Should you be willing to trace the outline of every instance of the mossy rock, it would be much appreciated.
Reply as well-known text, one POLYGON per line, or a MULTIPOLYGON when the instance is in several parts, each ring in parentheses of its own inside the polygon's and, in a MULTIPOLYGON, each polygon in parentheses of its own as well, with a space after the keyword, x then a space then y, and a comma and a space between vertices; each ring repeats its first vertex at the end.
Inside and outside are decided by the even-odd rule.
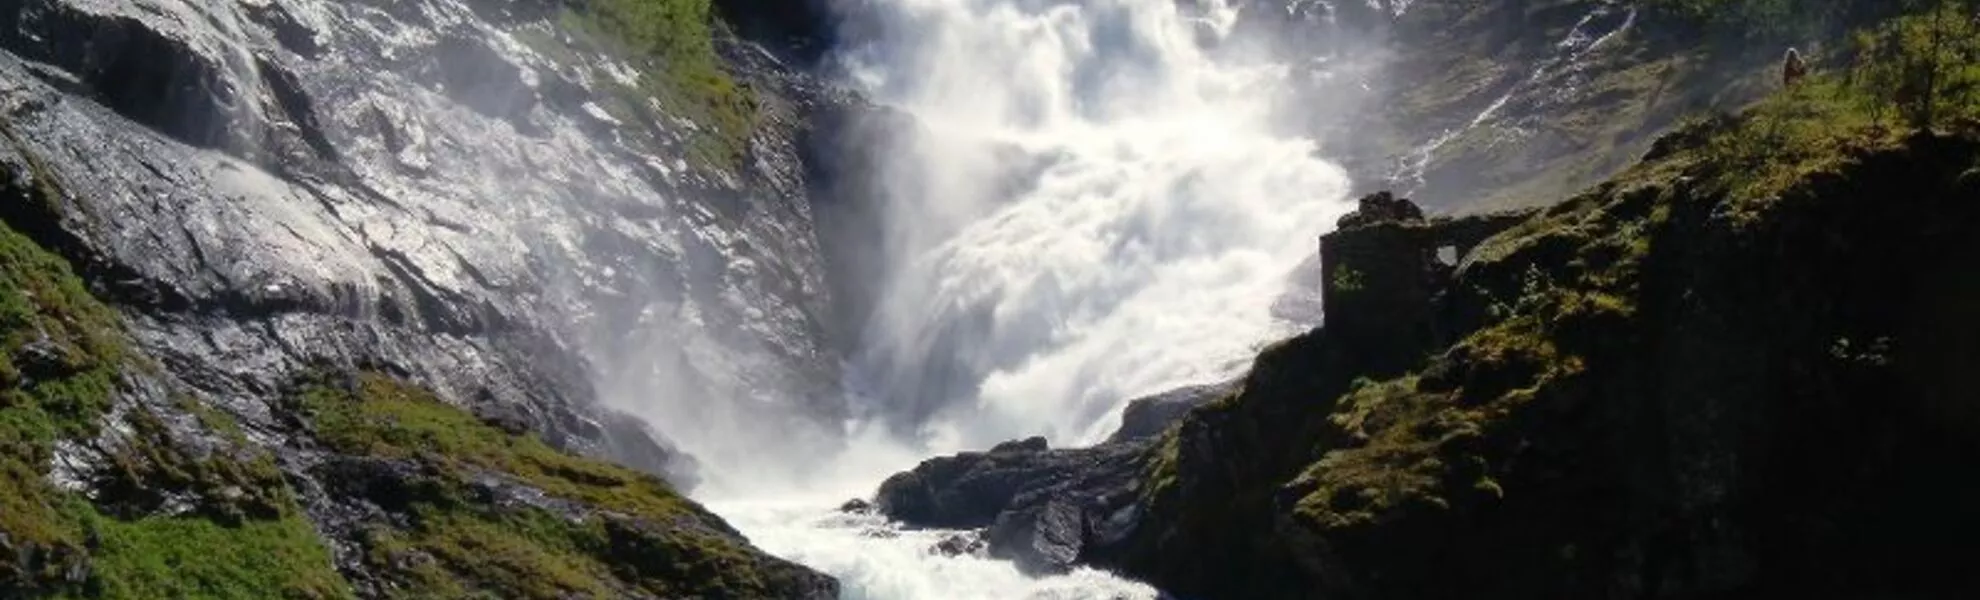
MULTIPOLYGON (((589 0, 573 4, 562 12, 556 26, 570 33, 581 34, 579 39, 602 42, 593 46, 627 58, 647 74, 632 88, 619 90, 621 99, 608 105, 637 111, 653 98, 674 116, 696 124, 690 136, 689 154, 697 163, 726 170, 741 165, 757 122, 757 99, 753 90, 735 78, 716 51, 716 40, 728 34, 725 25, 714 14, 710 0, 589 0)), ((533 39, 538 47, 554 54, 572 55, 561 41, 540 37, 533 39)))
MULTIPOLYGON (((8 226, 0 225, 0 348, 7 358, 0 362, 0 597, 178 598, 347 598, 351 595, 314 530, 301 516, 285 483, 266 454, 235 444, 198 457, 173 437, 155 409, 137 404, 119 412, 113 435, 101 435, 128 376, 144 376, 140 358, 130 349, 117 314, 91 295, 67 263, 8 226), (98 447, 100 440, 115 440, 102 450, 107 462, 85 481, 95 499, 51 484, 50 473, 58 441, 98 447), (167 509, 166 497, 192 506, 188 510, 167 509)), ((180 405, 219 414, 186 398, 180 405)), ((52 183, 39 179, 32 183, 43 193, 52 183)))
POLYGON ((389 575, 387 596, 409 598, 709 597, 826 597, 837 593, 834 581, 753 549, 736 531, 653 475, 560 451, 531 436, 507 433, 442 400, 426 390, 382 374, 366 372, 348 376, 319 376, 303 382, 294 397, 312 435, 329 451, 339 455, 319 474, 342 492, 363 496, 398 517, 368 525, 360 539, 367 568, 389 575))

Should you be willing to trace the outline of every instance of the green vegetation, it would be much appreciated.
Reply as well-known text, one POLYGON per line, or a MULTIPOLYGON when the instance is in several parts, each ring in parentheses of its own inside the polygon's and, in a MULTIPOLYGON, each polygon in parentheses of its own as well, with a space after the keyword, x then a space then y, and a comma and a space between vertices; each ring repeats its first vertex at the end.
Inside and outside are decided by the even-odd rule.
POLYGON ((1769 38, 1805 34, 1837 13, 1861 0, 1653 0, 1646 5, 1655 14, 1719 31, 1752 38, 1769 38))
POLYGON ((332 566, 329 554, 309 524, 298 516, 228 525, 207 518, 155 517, 131 521, 85 516, 81 519, 84 529, 94 535, 98 545, 93 552, 93 582, 81 592, 87 597, 145 600, 160 598, 266 598, 323 599, 352 597, 350 590, 332 566))
POLYGON ((1980 118, 1980 22, 1951 6, 1928 13, 1897 18, 1857 33, 1843 69, 1815 75, 1746 109, 1740 116, 1694 120, 1673 135, 1705 139, 1685 156, 1694 160, 1666 162, 1649 167, 1650 171, 1698 170, 1740 199, 1761 200, 1775 197, 1817 172, 1832 172, 1865 153, 1898 145, 1915 130, 1976 127, 1980 118))
POLYGON ((627 586, 661 596, 751 597, 774 594, 758 558, 714 517, 651 475, 557 451, 533 437, 508 434, 418 388, 379 374, 365 372, 347 387, 320 377, 303 385, 298 401, 318 439, 331 450, 347 455, 419 465, 393 510, 411 516, 405 529, 379 523, 364 535, 367 563, 406 585, 394 595, 406 598, 435 598, 616 596, 627 586), (486 487, 491 480, 547 493, 544 503, 494 501, 486 487))
POLYGON ((49 442, 57 435, 71 437, 93 434, 95 417, 107 409, 119 368, 127 356, 115 314, 95 300, 84 288, 63 259, 45 251, 9 227, 0 233, 0 337, 0 349, 6 350, 8 360, 0 361, 0 410, 20 415, 8 422, 44 421, 49 428, 38 431, 16 431, 22 441, 49 442))
POLYGON ((1711 34, 1752 41, 1775 42, 1828 38, 1851 29, 1907 14, 1926 14, 1935 10, 1970 11, 1977 4, 1972 0, 1650 0, 1645 6, 1653 18, 1690 25, 1711 34))
POLYGON ((1364 277, 1361 273, 1351 268, 1343 268, 1335 271, 1332 283, 1334 288, 1344 292, 1357 292, 1362 290, 1365 285, 1364 277))
POLYGON ((318 383, 307 387, 301 399, 320 442, 340 453, 378 458, 422 460, 451 473, 465 476, 474 472, 500 473, 561 498, 588 503, 605 509, 662 521, 704 513, 656 477, 605 462, 578 457, 552 448, 534 437, 508 434, 441 400, 428 391, 376 373, 361 374, 355 395, 339 387, 318 383))
POLYGON ((1654 208, 1663 198, 1656 190, 1606 186, 1566 201, 1479 246, 1467 268, 1479 288, 1469 300, 1487 305, 1486 325, 1468 334, 1412 375, 1379 381, 1356 377, 1326 416, 1325 439, 1340 440, 1300 471, 1287 488, 1301 491, 1291 515, 1321 534, 1378 526, 1405 511, 1445 512, 1458 505, 1504 497, 1487 443, 1526 426, 1516 416, 1550 395, 1558 396, 1588 371, 1587 354, 1630 344, 1615 334, 1636 310, 1638 273, 1669 213, 1654 208), (1569 257, 1542 270, 1531 261, 1536 257, 1569 257))
MULTIPOLYGON (((0 361, 0 597, 180 598, 343 598, 351 595, 309 524, 300 517, 288 490, 268 456, 244 449, 235 430, 236 445, 193 456, 174 439, 161 413, 141 405, 122 412, 116 440, 106 445, 106 468, 90 475, 95 501, 49 483, 57 442, 97 440, 121 378, 139 362, 127 346, 118 316, 89 293, 67 262, 11 228, 0 224, 0 347, 6 358, 0 361), (167 496, 187 508, 165 510, 167 496)), ((44 170, 39 170, 28 188, 5 190, 47 200, 61 197, 44 170)), ((222 423, 225 415, 188 398, 178 409, 197 412, 196 422, 222 423)))
POLYGON ((88 563, 80 529, 58 512, 72 497, 47 485, 46 476, 57 438, 93 435, 99 415, 106 409, 126 352, 114 314, 91 297, 63 260, 47 252, 11 228, 0 225, 0 349, 6 353, 0 364, 0 534, 0 591, 36 589, 63 581, 67 573, 88 563))
POLYGON ((1142 473, 1142 479, 1148 483, 1141 489, 1141 499, 1145 502, 1151 502, 1158 496, 1173 488, 1177 482, 1180 451, 1180 439, 1176 427, 1169 427, 1158 439, 1149 462, 1142 473))
POLYGON ((1943 2, 1919 14, 1891 20, 1857 34, 1852 52, 1854 65, 1846 80, 1872 109, 1873 121, 1881 124, 1888 108, 1914 129, 1931 128, 1947 121, 1980 119, 1980 12, 1961 3, 1943 2))
POLYGON ((723 24, 713 15, 709 0, 587 0, 567 9, 559 25, 607 41, 615 53, 629 57, 647 73, 636 90, 626 90, 625 104, 641 106, 646 103, 640 96, 655 98, 672 113, 699 125, 691 150, 694 156, 710 166, 727 167, 737 164, 747 150, 747 141, 755 125, 756 102, 750 90, 728 74, 715 50, 714 40, 723 24))
MULTIPOLYGON (((119 315, 90 294, 67 262, 6 225, 0 224, 0 456, 0 598, 256 598, 341 599, 355 596, 270 453, 254 446, 228 412, 154 381, 158 368, 128 345, 119 315)), ((415 387, 379 375, 362 374, 349 389, 311 379, 295 396, 299 422, 328 453, 320 458, 390 488, 370 499, 396 517, 362 525, 357 535, 359 574, 394 598, 713 597, 789 597, 797 590, 828 590, 830 583, 801 568, 755 552, 739 534, 653 476, 557 451, 534 438, 505 433, 415 387)), ((43 169, 0 189, 0 198, 22 201, 62 197, 43 169)))
POLYGON ((1365 444, 1351 450, 1327 453, 1292 482, 1294 487, 1313 490, 1300 499, 1294 513, 1324 529, 1364 524, 1406 502, 1448 508, 1438 488, 1450 467, 1441 460, 1436 448, 1439 444, 1478 436, 1478 418, 1459 410, 1442 417, 1432 414, 1438 401, 1417 400, 1416 378, 1408 377, 1360 388, 1345 397, 1332 418, 1336 424, 1362 439, 1365 444), (1413 427, 1398 427, 1394 424, 1406 421, 1423 423, 1413 427))
MULTIPOLYGON (((1179 593, 1236 592, 1246 596, 1486 597, 1599 596, 1625 585, 1787 596, 1786 590, 1861 596, 1935 588, 1939 547, 1955 547, 1980 527, 1967 509, 1980 488, 1949 483, 1936 473, 1973 457, 1971 385, 1961 359, 1972 323, 1973 277, 1963 276, 1976 214, 1969 201, 1980 187, 1980 21, 1970 9, 1950 4, 1874 23, 1845 47, 1811 54, 1812 75, 1780 90, 1779 49, 1741 78, 1763 78, 1769 92, 1738 114, 1692 119, 1650 143, 1645 160, 1485 241, 1466 256, 1440 297, 1437 352, 1398 377, 1376 376, 1350 359, 1377 353, 1383 336, 1359 336, 1333 319, 1370 323, 1387 305, 1354 315, 1330 305, 1329 325, 1260 354, 1238 395, 1191 412, 1153 451, 1145 479, 1146 530, 1126 554, 1124 569, 1179 593), (1645 551, 1702 574, 1660 572, 1626 556, 1645 551), (1847 469, 1879 482, 1840 484, 1827 475, 1847 469), (1748 559, 1792 565, 1752 569, 1748 559)), ((1684 77, 1725 56, 1663 58, 1658 69, 1603 70, 1595 86, 1651 98, 1608 120, 1581 118, 1599 104, 1552 107, 1549 117, 1581 132, 1649 128, 1661 88, 1696 86, 1684 77)), ((1519 149, 1460 138, 1448 148, 1503 160, 1519 149)), ((1341 259, 1337 274, 1363 266, 1341 259)))

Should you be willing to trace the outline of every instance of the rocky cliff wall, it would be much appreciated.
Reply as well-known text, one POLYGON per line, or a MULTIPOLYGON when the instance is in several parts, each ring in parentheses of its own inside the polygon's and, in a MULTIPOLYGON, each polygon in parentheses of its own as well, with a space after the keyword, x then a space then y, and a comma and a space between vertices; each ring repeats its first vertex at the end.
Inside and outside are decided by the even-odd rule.
POLYGON ((1980 585, 1953 563, 1980 528, 1967 509, 1980 490, 1946 474, 1980 456, 1980 435, 1963 369, 1974 359, 1970 236, 1980 224, 1980 145, 1969 123, 1938 134, 1836 133, 1856 142, 1794 151, 1737 145, 1778 115, 1701 122, 1665 139, 1654 156, 1616 179, 1544 211, 1475 220, 1427 220, 1408 202, 1374 195, 1327 238, 1327 324, 1266 349, 1234 391, 1187 413, 1156 441, 935 459, 882 485, 878 507, 904 519, 1026 533, 990 539, 991 549, 1035 568, 1084 563, 1116 569, 1188 598, 1285 598, 1906 596, 1958 598, 1980 585), (1449 265, 1436 258, 1439 247, 1479 242, 1449 265), (1756 173, 1741 151, 1768 157, 1756 173))
MULTIPOLYGON (((843 414, 826 321, 834 310, 820 259, 804 153, 812 111, 851 103, 764 50, 714 31, 727 75, 752 98, 747 130, 720 130, 663 92, 665 65, 585 22, 592 4, 543 1, 269 2, 27 0, 0 5, 0 167, 7 176, 0 218, 29 247, 67 265, 109 318, 69 326, 102 328, 130 360, 91 359, 111 380, 54 432, 9 439, 35 449, 10 477, 22 496, 9 497, 4 529, 10 594, 194 595, 226 574, 143 587, 121 566, 118 542, 99 538, 116 527, 208 526, 210 497, 258 499, 245 526, 273 528, 336 566, 303 556, 309 597, 492 593, 505 596, 733 594, 800 598, 832 595, 830 580, 754 551, 734 531, 651 477, 570 458, 567 453, 616 461, 691 486, 695 465, 664 440, 720 407, 752 411, 785 441, 843 414), (395 442, 345 445, 319 415, 350 404, 388 424, 355 430, 395 442), (213 448, 237 448, 247 484, 207 460, 213 448), (111 504, 128 487, 168 500, 111 504), (327 376, 347 397, 305 394, 327 376), (721 153, 724 139, 741 140, 740 153, 721 153)), ((35 358, 18 358, 20 390, 49 385, 35 358)), ((53 414, 59 395, 7 402, 5 410, 53 414)), ((238 518, 219 525, 228 535, 248 533, 238 518)), ((32 286, 8 291, 42 301, 32 286)))

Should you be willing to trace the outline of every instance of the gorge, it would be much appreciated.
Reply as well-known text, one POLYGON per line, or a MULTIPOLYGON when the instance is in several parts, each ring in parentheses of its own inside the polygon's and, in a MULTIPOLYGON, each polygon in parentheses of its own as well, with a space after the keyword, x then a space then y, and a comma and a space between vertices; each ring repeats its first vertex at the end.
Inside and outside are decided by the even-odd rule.
POLYGON ((31 598, 1004 598, 1955 597, 1980 587, 1956 565, 1980 530, 1980 488, 1954 475, 1980 455, 1967 369, 1978 359, 1971 244, 1980 211, 1980 73, 1970 41, 1933 48, 1922 125, 1887 57, 1841 43, 1853 29, 1864 39, 1980 39, 1972 6, 1826 0, 1793 21, 1760 0, 1727 0, 1716 17, 1678 0, 13 0, 0 3, 0 351, 0 596, 31 598), (1809 46, 1818 75, 1784 91, 1771 71, 1783 42, 1809 46))

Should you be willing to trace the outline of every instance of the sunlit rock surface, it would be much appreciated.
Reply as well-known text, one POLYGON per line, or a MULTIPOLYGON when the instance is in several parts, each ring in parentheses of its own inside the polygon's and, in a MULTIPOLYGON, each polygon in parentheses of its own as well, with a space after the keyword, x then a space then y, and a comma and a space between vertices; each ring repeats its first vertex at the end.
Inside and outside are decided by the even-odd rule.
POLYGON ((698 126, 636 102, 624 85, 643 75, 610 57, 574 54, 554 4, 530 2, 98 2, 49 0, 0 14, 0 77, 11 146, 40 160, 70 194, 63 209, 30 226, 57 229, 100 265, 100 283, 133 312, 142 342, 161 351, 210 392, 243 401, 238 412, 256 414, 253 400, 297 364, 386 364, 437 386, 450 398, 514 410, 558 443, 619 457, 658 471, 674 465, 634 422, 595 410, 601 399, 634 408, 753 398, 797 419, 838 414, 833 363, 822 346, 827 304, 796 143, 802 115, 816 101, 814 86, 760 57, 743 73, 768 93, 748 158, 729 165, 704 164, 687 153, 698 126))
MULTIPOLYGON (((693 461, 667 441, 719 407, 750 412, 764 435, 824 445, 830 436, 805 433, 844 414, 824 319, 831 315, 799 145, 811 111, 850 101, 746 42, 719 41, 736 78, 756 92, 755 123, 740 157, 701 151, 709 125, 675 115, 640 90, 642 66, 593 50, 609 45, 584 36, 556 1, 26 0, 0 8, 0 164, 21 199, 0 209, 7 224, 70 261, 95 293, 121 312, 136 350, 170 375, 165 391, 215 405, 288 471, 311 518, 336 520, 356 506, 329 501, 294 421, 283 391, 305 372, 363 369, 409 380, 511 433, 531 432, 556 447, 621 462, 689 487, 698 479, 693 461)), ((83 446, 62 446, 59 475, 94 473, 111 457, 83 446)), ((710 536, 737 536, 714 519, 710 536)), ((807 575, 808 594, 831 592, 807 575)), ((187 426, 184 436, 219 435, 187 426)))

